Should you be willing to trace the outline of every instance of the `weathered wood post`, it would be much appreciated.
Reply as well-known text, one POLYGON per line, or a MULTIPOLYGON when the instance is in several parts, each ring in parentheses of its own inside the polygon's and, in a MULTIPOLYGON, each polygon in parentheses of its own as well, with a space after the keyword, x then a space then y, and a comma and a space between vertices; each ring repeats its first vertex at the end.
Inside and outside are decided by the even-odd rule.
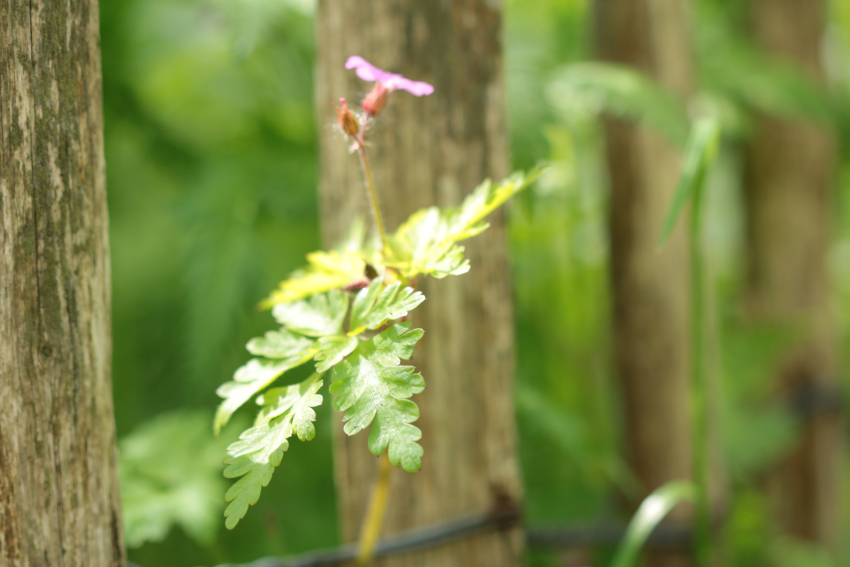
POLYGON ((96 0, 72 0, 60 3, 37 0, 10 0, 0 3, 0 248, 0 267, 0 565, 7 567, 120 567, 125 561, 121 529, 111 382, 110 269, 104 168, 102 98, 98 5, 96 0))
MULTIPOLYGON (((838 399, 838 360, 827 267, 827 258, 831 235, 832 193, 836 155, 835 141, 825 126, 806 121, 759 114, 755 122, 754 135, 748 148, 746 189, 749 220, 749 272, 748 305, 753 322, 793 327, 797 340, 776 363, 776 390, 787 402, 797 396, 816 400, 831 395, 838 399)), ((776 519, 781 528, 798 537, 837 547, 840 535, 842 420, 835 404, 815 404, 802 416, 800 444, 768 474, 767 483, 776 519)), ((818 1, 804 2, 755 0, 751 2, 753 34, 761 48, 804 72, 814 84, 824 85, 825 76, 821 60, 821 41, 826 21, 826 3, 818 1)))
MULTIPOLYGON (((693 458, 690 400, 691 389, 689 263, 685 225, 683 221, 659 254, 657 247, 661 228, 681 171, 679 150, 648 127, 613 119, 607 121, 607 149, 611 188, 610 238, 612 287, 614 298, 614 347, 616 370, 622 393, 625 418, 625 438, 627 461, 643 487, 639 499, 669 480, 691 479, 693 458)), ((691 62, 684 0, 600 0, 596 4, 599 51, 602 59, 633 66, 684 99, 691 89, 691 62)), ((691 558, 684 552, 655 552, 648 563, 654 567, 688 565, 691 558)), ((672 514, 673 519, 687 520, 687 510, 679 509, 672 514)))

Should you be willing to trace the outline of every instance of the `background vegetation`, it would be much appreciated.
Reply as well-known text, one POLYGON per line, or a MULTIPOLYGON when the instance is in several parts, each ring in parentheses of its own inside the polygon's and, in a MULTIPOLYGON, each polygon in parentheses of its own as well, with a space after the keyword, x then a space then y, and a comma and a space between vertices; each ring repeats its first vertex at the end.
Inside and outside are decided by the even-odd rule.
MULTIPOLYGON (((316 194, 316 130, 313 109, 313 24, 310 0, 101 0, 101 18, 113 280, 114 386, 130 559, 146 567, 175 567, 249 561, 265 555, 284 555, 337 543, 329 427, 318 427, 316 441, 292 447, 255 510, 232 532, 225 531, 221 515, 226 484, 220 474, 224 446, 240 427, 232 424, 219 441, 210 434, 216 389, 246 358, 244 342, 269 328, 269 313, 256 311, 255 304, 302 261, 305 253, 319 248, 316 194)), ((507 79, 514 168, 527 168, 544 157, 553 163, 545 178, 515 202, 510 210, 519 357, 516 395, 528 525, 587 523, 620 517, 622 500, 635 489, 620 453, 618 397, 612 377, 606 224, 607 192, 599 111, 611 107, 676 130, 675 118, 653 110, 653 96, 608 84, 597 72, 583 91, 580 74, 565 75, 564 66, 592 58, 590 0, 508 0, 505 7, 507 79)), ((844 142, 834 196, 835 233, 830 265, 845 352, 850 299, 850 3, 833 0, 823 49, 830 77, 828 102, 809 91, 795 74, 770 66, 748 41, 742 3, 731 0, 693 1, 694 44, 701 102, 714 108, 724 127, 723 146, 708 182, 708 256, 718 296, 715 307, 722 343, 724 452, 733 494, 725 530, 730 565, 831 565, 820 550, 778 536, 758 488, 760 475, 793 444, 799 427, 785 410, 768 402, 771 359, 789 339, 780 329, 749 329, 740 317, 743 280, 742 143, 748 130, 748 107, 832 121, 844 142)), ((530 560, 545 566, 555 558, 536 552, 530 560)), ((318 421, 332 419, 326 407, 318 421)))

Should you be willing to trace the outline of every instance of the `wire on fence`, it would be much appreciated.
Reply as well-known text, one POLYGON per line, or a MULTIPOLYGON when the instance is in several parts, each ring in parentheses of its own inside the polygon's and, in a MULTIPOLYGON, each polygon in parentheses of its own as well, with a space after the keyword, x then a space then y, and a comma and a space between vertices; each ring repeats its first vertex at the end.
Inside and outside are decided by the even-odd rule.
MULTIPOLYGON (((517 506, 503 502, 492 511, 465 516, 427 527, 403 533, 382 541, 376 548, 376 557, 389 556, 437 546, 489 531, 510 529, 520 523, 520 513, 517 506)), ((543 548, 574 548, 601 545, 614 545, 622 541, 626 528, 625 524, 596 524, 592 525, 550 528, 526 528, 526 541, 529 546, 543 548)), ((802 420, 820 413, 840 413, 846 410, 844 392, 838 387, 809 383, 799 387, 788 397, 787 408, 802 420)), ((347 544, 335 548, 310 552, 288 558, 263 558, 246 564, 223 564, 216 567, 334 567, 346 564, 356 557, 356 544, 347 544)), ((654 529, 646 543, 647 547, 670 549, 688 549, 694 544, 691 530, 687 525, 661 524, 654 529)), ((127 567, 141 567, 128 561, 127 567)))
MULTIPOLYGON (((506 530, 518 524, 520 519, 518 510, 503 510, 497 513, 492 512, 468 515, 435 525, 403 533, 382 541, 376 549, 376 557, 389 556, 434 547, 490 531, 506 530)), ((526 541, 529 546, 548 548, 571 548, 598 545, 614 545, 622 540, 626 529, 625 524, 601 524, 560 528, 526 529, 526 541)), ((356 557, 357 544, 347 544, 336 548, 314 551, 288 558, 263 558, 246 564, 224 564, 216 567, 335 567, 343 565, 356 557)), ((685 526, 671 525, 659 525, 651 534, 647 543, 649 547, 673 549, 689 548, 692 544, 691 530, 685 526)), ((129 562, 127 567, 140 567, 129 562)))

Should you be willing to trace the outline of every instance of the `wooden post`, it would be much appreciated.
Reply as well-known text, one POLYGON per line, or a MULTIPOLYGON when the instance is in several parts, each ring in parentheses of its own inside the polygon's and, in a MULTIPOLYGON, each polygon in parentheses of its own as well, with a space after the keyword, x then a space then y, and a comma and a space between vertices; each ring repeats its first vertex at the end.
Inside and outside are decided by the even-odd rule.
POLYGON ((98 3, 94 0, 75 0, 59 3, 42 0, 8 0, 0 3, 0 270, 0 563, 5 567, 116 567, 125 564, 121 527, 111 383, 110 275, 102 129, 103 125, 98 3))
MULTIPOLYGON (((335 118, 332 104, 344 95, 353 107, 371 86, 343 68, 348 55, 359 55, 379 67, 434 84, 435 94, 418 99, 402 91, 393 93, 370 134, 370 159, 388 230, 393 230, 413 211, 430 205, 455 206, 485 177, 501 178, 508 170, 502 66, 500 1, 470 0, 464 2, 320 0, 318 14, 317 106, 321 128, 321 211, 325 244, 332 245, 345 233, 356 213, 369 220, 368 205, 356 157, 349 154, 344 139, 331 128, 335 118)), ((425 454, 421 471, 411 474, 394 469, 384 535, 440 521, 462 514, 518 503, 521 498, 513 404, 513 313, 502 215, 493 214, 489 231, 467 243, 472 269, 468 274, 443 280, 419 279, 417 285, 429 299, 414 313, 413 324, 426 330, 412 362, 427 381, 426 391, 415 397, 422 414, 416 425, 422 429, 425 454)), ((336 475, 344 540, 356 539, 378 460, 367 451, 365 433, 346 440, 341 434, 335 443, 336 475)), ((393 565, 493 567, 521 564, 521 532, 516 528, 484 535, 394 560, 393 565)))
MULTIPOLYGON (((624 413, 624 438, 627 460, 642 487, 641 499, 667 481, 692 478, 692 438, 690 396, 689 262, 684 218, 661 252, 657 248, 660 230, 678 180, 680 168, 680 152, 651 128, 611 119, 606 122, 608 162, 611 188, 610 225, 612 284, 614 299, 614 346, 616 370, 621 388, 624 413)), ((603 59, 633 66, 684 98, 691 88, 691 62, 684 0, 600 0, 596 5, 599 51, 603 59)), ((654 567, 689 565, 690 558, 685 552, 655 552, 648 563, 654 567)), ((688 510, 680 507, 670 517, 674 520, 687 520, 688 510)))
MULTIPOLYGON (((750 246, 748 308, 755 322, 793 326, 800 340, 777 361, 776 391, 785 401, 795 395, 838 390, 837 361, 826 260, 831 236, 831 194, 836 157, 835 141, 825 128, 806 121, 759 115, 748 151, 746 172, 750 246)), ((825 544, 836 546, 840 532, 840 503, 841 420, 834 408, 817 408, 803 419, 801 443, 768 475, 767 483, 778 523, 787 533, 825 544)), ((808 2, 752 0, 753 35, 762 48, 805 72, 816 85, 825 82, 820 58, 821 40, 824 28, 826 4, 816 0, 808 2)))

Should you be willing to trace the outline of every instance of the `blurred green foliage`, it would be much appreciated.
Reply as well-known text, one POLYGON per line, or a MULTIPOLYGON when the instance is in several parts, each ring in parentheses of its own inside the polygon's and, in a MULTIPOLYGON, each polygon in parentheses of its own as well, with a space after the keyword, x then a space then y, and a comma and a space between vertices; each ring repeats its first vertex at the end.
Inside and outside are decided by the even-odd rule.
MULTIPOLYGON (((304 254, 318 246, 316 223, 316 129, 312 109, 313 32, 310 2, 254 0, 239 3, 199 0, 104 0, 101 4, 104 95, 113 277, 114 383, 117 430, 121 438, 152 417, 187 408, 213 409, 218 402, 214 392, 244 361, 244 343, 269 325, 270 315, 255 310, 259 298, 303 261, 304 254)), ((131 559, 145 566, 179 566, 253 560, 262 555, 290 553, 337 543, 329 434, 319 431, 316 441, 294 450, 269 488, 270 496, 234 534, 223 530, 220 507, 215 510, 215 534, 176 528, 163 541, 129 549, 131 559)), ((185 462, 187 475, 218 490, 222 467, 211 468, 202 456, 218 450, 219 465, 224 455, 208 424, 199 431, 189 428, 198 459, 158 457, 174 467, 185 462)), ((133 500, 143 487, 128 483, 125 493, 129 530, 135 530, 133 500)), ((127 444, 122 444, 123 478, 139 478, 138 470, 125 457, 127 444)), ((206 525, 208 509, 182 510, 184 527, 193 512, 199 525, 206 525)), ((161 451, 187 452, 180 444, 170 447, 164 434, 161 451)), ((139 532, 128 531, 128 544, 140 544, 139 532)), ((164 534, 161 527, 146 535, 155 540, 164 534)))
MULTIPOLYGON (((336 544, 337 538, 330 437, 330 411, 319 408, 316 440, 292 447, 257 506, 232 533, 223 529, 222 442, 234 438, 238 424, 217 441, 208 425, 215 391, 245 360, 244 343, 270 327, 270 314, 256 312, 256 303, 319 246, 316 206, 316 125, 313 115, 313 2, 303 0, 101 0, 101 22, 113 281, 114 386, 130 559, 146 567, 177 567, 248 561, 336 544)), ((769 403, 769 368, 791 337, 786 329, 749 329, 739 318, 743 236, 741 141, 747 136, 752 108, 832 124, 843 144, 835 206, 836 232, 831 264, 845 352, 850 344, 850 122, 850 2, 833 0, 824 47, 830 86, 821 92, 790 68, 756 51, 747 39, 745 3, 734 0, 695 0, 692 18, 700 94, 687 109, 665 112, 664 97, 605 91, 605 76, 587 65, 593 46, 591 0, 507 0, 505 7, 507 84, 514 168, 527 168, 546 157, 552 164, 540 181, 511 206, 510 223, 519 353, 517 403, 529 525, 620 520, 622 499, 636 492, 635 481, 621 457, 619 400, 612 379, 606 228, 607 186, 598 113, 614 105, 629 116, 649 118, 677 135, 680 112, 706 112, 719 118, 725 135, 706 189, 708 259, 716 285, 723 377, 724 454, 733 490, 724 536, 730 565, 831 566, 821 551, 777 536, 765 502, 756 489, 761 473, 794 442, 798 426, 785 410, 769 403), (578 83, 585 94, 571 97, 578 83)), ((558 557, 544 552, 532 554, 534 565, 558 565, 558 557)), ((611 550, 602 550, 593 563, 603 565, 611 550)))
POLYGON ((202 410, 178 411, 164 414, 144 423, 122 439, 119 446, 125 536, 127 547, 136 548, 148 541, 162 540, 174 524, 178 525, 191 537, 203 545, 213 545, 218 529, 218 525, 224 506, 220 495, 228 484, 220 477, 221 455, 226 445, 224 438, 209 442, 209 423, 211 412, 202 410))

